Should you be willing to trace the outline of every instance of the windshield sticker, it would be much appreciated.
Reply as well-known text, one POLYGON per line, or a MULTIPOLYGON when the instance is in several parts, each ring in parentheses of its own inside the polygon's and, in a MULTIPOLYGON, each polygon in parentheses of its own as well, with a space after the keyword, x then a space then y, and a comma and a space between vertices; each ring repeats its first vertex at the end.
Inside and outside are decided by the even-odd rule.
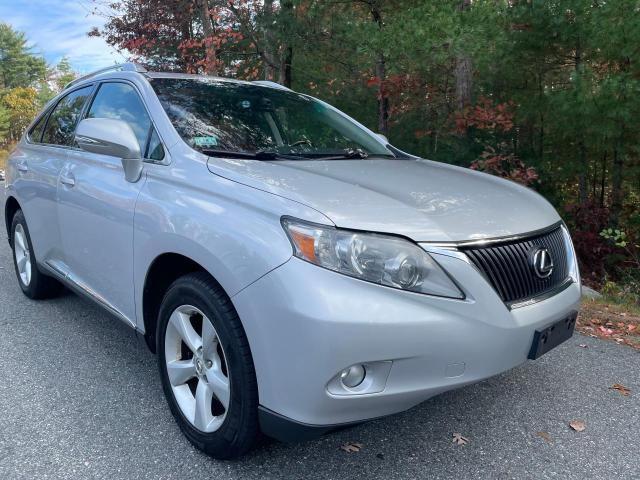
POLYGON ((193 141, 195 145, 195 146, 204 147, 217 146, 218 142, 217 137, 213 136, 200 136, 196 137, 193 137, 193 141))

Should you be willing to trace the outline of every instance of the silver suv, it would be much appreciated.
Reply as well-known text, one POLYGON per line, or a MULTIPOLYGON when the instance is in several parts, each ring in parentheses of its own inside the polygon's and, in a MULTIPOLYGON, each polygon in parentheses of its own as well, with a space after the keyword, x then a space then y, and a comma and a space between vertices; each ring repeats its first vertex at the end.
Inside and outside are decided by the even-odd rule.
POLYGON ((57 294, 63 285, 94 300, 135 332, 157 355, 161 380, 171 411, 187 438, 197 447, 218 458, 238 457, 249 449, 260 431, 287 442, 305 439, 347 425, 406 410, 441 392, 490 377, 545 353, 572 335, 580 297, 580 281, 571 239, 556 211, 534 191, 486 174, 412 157, 323 101, 266 82, 244 82, 199 76, 150 72, 127 63, 74 81, 40 113, 11 156, 7 168, 5 216, 20 289, 33 300, 57 294))

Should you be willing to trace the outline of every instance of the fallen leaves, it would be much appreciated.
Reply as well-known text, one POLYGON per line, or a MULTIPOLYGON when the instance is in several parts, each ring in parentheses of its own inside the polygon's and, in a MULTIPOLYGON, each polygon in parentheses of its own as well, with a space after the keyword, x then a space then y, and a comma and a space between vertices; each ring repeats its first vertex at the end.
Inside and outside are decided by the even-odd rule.
POLYGON ((348 453, 356 453, 360 451, 363 447, 363 444, 356 442, 348 442, 341 446, 340 445, 340 449, 348 453))
POLYGON ((601 326, 599 326, 598 329, 603 335, 607 336, 611 336, 614 332, 612 329, 601 326))
POLYGON ((621 384, 616 383, 612 386, 608 388, 619 392, 622 396, 630 396, 631 392, 631 390, 627 387, 621 384))
POLYGON ((578 432, 582 432, 586 429, 586 425, 584 421, 580 420, 573 420, 569 422, 569 426, 575 431, 578 432))
POLYGON ((586 348, 584 349, 588 348, 588 345, 586 344, 579 344, 580 349, 581 348, 586 348))
POLYGON ((589 336, 602 339, 612 340, 619 344, 627 345, 640 350, 640 316, 636 313, 625 311, 625 308, 621 306, 592 301, 584 301, 576 326, 578 331, 589 336))
POLYGON ((463 446, 468 444, 469 443, 469 439, 463 436, 459 433, 453 433, 453 442, 454 444, 463 446))
POLYGON ((549 433, 544 431, 540 431, 535 434, 545 440, 548 443, 553 443, 551 437, 549 433))

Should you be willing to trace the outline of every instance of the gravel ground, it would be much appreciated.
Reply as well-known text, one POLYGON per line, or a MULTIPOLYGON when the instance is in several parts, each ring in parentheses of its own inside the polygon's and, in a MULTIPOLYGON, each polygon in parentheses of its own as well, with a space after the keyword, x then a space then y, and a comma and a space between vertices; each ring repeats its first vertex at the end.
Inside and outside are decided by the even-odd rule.
POLYGON ((69 293, 55 300, 36 302, 24 298, 16 283, 10 253, 3 234, 0 249, 0 478, 10 480, 22 478, 108 479, 177 478, 254 479, 262 478, 313 479, 522 478, 640 478, 640 354, 628 347, 578 335, 546 356, 479 384, 444 394, 407 412, 323 437, 319 440, 296 445, 266 441, 246 457, 236 462, 217 462, 198 452, 183 438, 166 405, 156 370, 155 356, 144 350, 129 331, 89 302, 69 293), (363 444, 361 452, 347 454, 338 448, 349 441, 363 444), (633 390, 628 398, 609 388, 613 383, 621 383, 633 390), (459 432, 471 441, 466 447, 452 444, 452 433, 459 432), (582 419, 587 429, 581 433, 570 430, 568 421, 582 419), (548 434, 547 441, 539 432, 548 434))

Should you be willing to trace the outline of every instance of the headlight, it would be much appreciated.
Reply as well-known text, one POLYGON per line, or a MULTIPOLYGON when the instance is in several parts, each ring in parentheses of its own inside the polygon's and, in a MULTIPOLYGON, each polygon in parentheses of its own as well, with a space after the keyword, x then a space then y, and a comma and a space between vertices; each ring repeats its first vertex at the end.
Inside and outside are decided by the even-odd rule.
POLYGON ((563 223, 562 227, 562 231, 565 244, 565 248, 567 252, 568 274, 572 280, 576 283, 580 285, 580 277, 578 263, 577 258, 571 237, 567 228, 563 223))
POLYGON ((426 251, 409 241, 396 237, 377 234, 354 232, 321 225, 313 224, 286 217, 281 222, 294 248, 294 254, 299 258, 330 270, 363 280, 394 288, 438 296, 463 299, 464 295, 444 271, 426 251))

